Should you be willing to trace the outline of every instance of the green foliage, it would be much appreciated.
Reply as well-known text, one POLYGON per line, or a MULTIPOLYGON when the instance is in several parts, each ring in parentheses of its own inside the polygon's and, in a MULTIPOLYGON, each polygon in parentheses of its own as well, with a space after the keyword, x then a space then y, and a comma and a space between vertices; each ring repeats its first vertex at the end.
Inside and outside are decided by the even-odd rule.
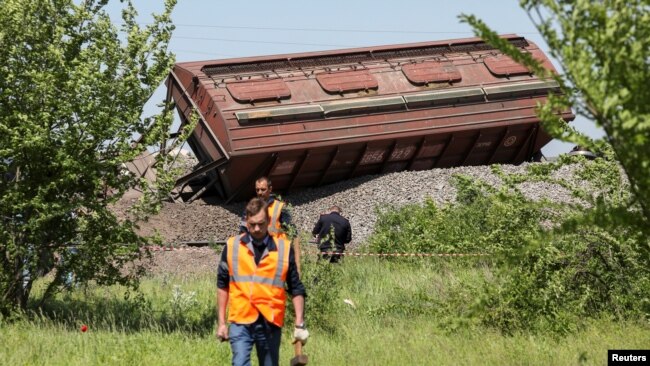
MULTIPOLYGON (((165 276, 161 278, 145 278, 137 291, 120 285, 106 286, 91 282, 82 287, 76 287, 46 299, 41 307, 37 309, 32 308, 20 313, 19 317, 9 321, 20 321, 20 319, 38 319, 52 321, 68 329, 75 330, 82 324, 87 324, 92 331, 118 331, 130 333, 141 332, 183 332, 194 335, 213 336, 216 318, 215 305, 214 278, 210 276, 184 278, 165 276)), ((45 279, 39 279, 34 292, 35 297, 41 297, 47 285, 45 279)))
MULTIPOLYGON (((299 235, 298 231, 296 227, 293 223, 289 223, 281 222, 282 229, 289 239, 295 238, 299 235)), ((287 212, 292 218, 294 214, 294 206, 290 203, 286 203, 283 207, 283 212, 287 212)), ((276 200, 283 201, 281 195, 276 195, 276 200)))
POLYGON ((173 287, 172 296, 170 301, 171 305, 171 313, 174 318, 177 318, 187 316, 187 314, 191 314, 193 309, 197 307, 198 303, 196 296, 196 291, 192 291, 184 292, 179 285, 173 287))
POLYGON ((555 332, 575 331, 588 318, 609 317, 616 320, 649 318, 650 312, 650 298, 648 294, 650 287, 650 272, 647 267, 647 258, 640 254, 637 247, 639 240, 638 233, 630 233, 626 227, 593 228, 589 230, 583 229, 572 234, 564 233, 553 235, 537 242, 513 260, 510 266, 501 270, 502 279, 488 288, 480 309, 480 316, 486 324, 495 326, 507 332, 524 329, 551 330, 555 332))
POLYGON ((369 239, 369 248, 371 252, 388 253, 392 252, 405 253, 484 253, 497 254, 518 249, 536 232, 540 231, 540 220, 551 215, 540 206, 531 204, 518 190, 509 194, 506 190, 498 190, 480 182, 476 182, 465 176, 455 176, 455 184, 457 191, 457 204, 438 207, 428 198, 423 205, 409 205, 397 210, 380 211, 373 236, 369 239))
POLYGON ((175 58, 166 50, 173 28, 169 17, 176 0, 166 0, 162 14, 155 15, 152 23, 142 28, 136 21, 137 13, 129 0, 125 3, 122 14, 123 25, 118 30, 104 10, 107 1, 36 0, 3 0, 0 15, 0 138, 0 263, 0 310, 26 305, 32 282, 53 267, 58 268, 45 297, 52 295, 62 284, 65 273, 74 272, 79 283, 93 279, 102 284, 117 283, 134 284, 138 271, 126 274, 121 271, 123 264, 141 256, 139 248, 150 240, 136 235, 137 221, 158 208, 159 201, 169 190, 172 180, 167 173, 170 157, 165 153, 158 154, 156 166, 160 179, 153 185, 125 171, 124 164, 147 151, 147 147, 165 142, 172 119, 172 107, 166 104, 159 115, 142 118, 143 106, 166 75, 175 58), (108 208, 130 188, 138 188, 146 194, 128 218, 120 220, 108 208), (68 251, 69 244, 77 248, 76 254, 68 251))
POLYGON ((650 270, 647 266, 650 243, 640 224, 630 221, 640 217, 629 209, 629 186, 616 162, 604 159, 589 162, 583 158, 565 157, 554 163, 530 165, 524 174, 505 174, 496 166, 493 170, 502 178, 503 186, 498 189, 458 176, 455 184, 458 190, 457 202, 438 208, 431 200, 420 206, 414 205, 382 213, 370 242, 370 250, 379 252, 468 253, 486 252, 491 255, 485 264, 495 272, 490 280, 459 286, 449 285, 449 293, 442 302, 427 291, 419 293, 403 289, 397 291, 397 298, 420 299, 414 303, 387 300, 386 305, 372 311, 371 316, 388 312, 399 314, 428 314, 449 318, 449 325, 484 323, 510 333, 524 329, 563 332, 575 330, 590 317, 610 317, 617 320, 646 318, 650 315, 650 270), (523 195, 519 187, 534 182, 553 183, 556 190, 562 187, 574 198, 568 202, 532 201, 523 195), (449 302, 462 309, 462 304, 471 304, 454 317, 449 302))
MULTIPOLYGON (((330 263, 325 260, 319 260, 311 256, 304 256, 301 260, 302 264, 301 273, 301 280, 307 290, 307 296, 305 306, 305 318, 308 328, 317 332, 325 332, 331 334, 335 333, 340 322, 340 312, 342 301, 340 293, 343 280, 339 265, 330 263)), ((294 312, 292 303, 289 298, 287 305, 285 324, 293 324, 294 320, 294 312)))
POLYGON ((554 137, 599 151, 609 144, 617 161, 621 164, 630 181, 635 203, 640 207, 638 214, 643 216, 647 228, 650 218, 650 150, 646 147, 650 141, 650 91, 647 87, 650 77, 650 9, 646 0, 569 1, 565 0, 521 0, 522 7, 529 13, 530 17, 564 71, 564 75, 552 75, 530 56, 504 41, 483 22, 473 16, 462 15, 461 19, 470 24, 478 35, 533 71, 540 77, 552 77, 560 83, 564 94, 550 96, 548 103, 539 106, 539 115, 547 132, 554 137), (573 107, 577 114, 592 120, 606 132, 606 141, 592 141, 561 121, 555 112, 573 107))
POLYGON ((392 261, 381 261, 386 271, 392 272, 396 278, 391 280, 389 291, 382 294, 381 302, 361 307, 367 317, 373 320, 390 323, 398 323, 414 319, 426 319, 438 329, 449 331, 455 331, 461 323, 467 326, 472 304, 476 303, 475 290, 484 288, 486 279, 490 277, 490 270, 481 259, 472 258, 462 259, 424 258, 417 261, 400 260, 392 261))
POLYGON ((532 238, 521 251, 513 252, 500 272, 501 280, 488 288, 479 311, 486 322, 508 331, 525 328, 549 329, 560 332, 573 331, 585 318, 605 316, 620 320, 625 319, 648 318, 650 314, 650 270, 646 265, 650 259, 648 248, 650 244, 641 222, 633 221, 642 219, 629 205, 629 186, 616 162, 605 159, 590 161, 578 158, 579 165, 570 165, 576 158, 564 157, 555 163, 531 166, 528 174, 504 177, 507 185, 533 181, 552 182, 568 189, 577 201, 548 207, 560 214, 549 229, 532 238), (567 167, 574 168, 575 181, 570 180, 558 172, 567 167))
POLYGON ((585 164, 575 173, 579 181, 568 181, 558 174, 560 168, 567 163, 566 158, 555 164, 540 165, 531 169, 528 175, 504 177, 508 185, 529 181, 551 182, 570 190, 575 200, 558 204, 548 209, 558 215, 549 231, 531 237, 524 249, 510 257, 511 268, 502 268, 502 282, 487 290, 481 311, 487 322, 508 330, 539 326, 565 331, 572 329, 582 317, 605 315, 620 319, 639 317, 647 319, 650 313, 647 263, 650 258, 650 151, 647 147, 650 136, 650 90, 646 87, 650 77, 650 8, 645 0, 570 1, 560 0, 522 0, 521 4, 549 46, 551 54, 560 63, 563 75, 553 74, 543 68, 532 57, 506 42, 474 16, 461 15, 461 19, 470 24, 478 35, 543 78, 552 78, 560 83, 563 93, 549 96, 547 103, 538 106, 538 113, 546 130, 554 137, 590 148, 604 157, 595 162, 585 164), (562 122, 555 112, 571 108, 606 131, 606 139, 593 141, 562 122))
MULTIPOLYGON (((367 257, 351 257, 337 267, 341 278, 341 297, 354 300, 356 308, 346 305, 336 313, 338 318, 335 334, 326 333, 311 326, 309 311, 306 318, 312 335, 303 350, 310 357, 310 365, 456 365, 462 358, 462 365, 572 365, 583 359, 588 365, 604 363, 604 349, 642 349, 647 346, 650 324, 638 322, 614 322, 603 319, 591 322, 583 330, 563 336, 548 333, 534 334, 526 331, 505 335, 485 327, 447 331, 439 327, 442 315, 395 315, 388 311, 383 315, 368 317, 369 310, 400 301, 416 312, 418 297, 408 298, 410 292, 428 291, 424 296, 456 306, 461 313, 467 306, 449 300, 449 288, 462 288, 490 277, 484 268, 456 263, 458 257, 412 263, 397 261, 389 262, 367 257)), ((144 278, 139 289, 142 293, 124 298, 124 288, 117 286, 88 286, 57 295, 43 306, 43 312, 8 321, 0 316, 0 359, 6 365, 209 365, 227 365, 231 360, 230 344, 216 341, 214 332, 215 318, 214 273, 207 273, 197 276, 144 278), (171 295, 175 285, 181 285, 183 293, 195 292, 199 304, 174 323, 166 318, 171 312, 171 295), (201 314, 201 322, 193 323, 194 313, 201 314), (88 332, 80 332, 81 324, 88 324, 88 332)), ((294 354, 289 331, 290 327, 285 326, 280 353, 280 365, 287 365, 294 354)), ((471 303, 474 294, 470 294, 466 302, 471 303)), ((42 279, 36 285, 38 293, 42 279)))

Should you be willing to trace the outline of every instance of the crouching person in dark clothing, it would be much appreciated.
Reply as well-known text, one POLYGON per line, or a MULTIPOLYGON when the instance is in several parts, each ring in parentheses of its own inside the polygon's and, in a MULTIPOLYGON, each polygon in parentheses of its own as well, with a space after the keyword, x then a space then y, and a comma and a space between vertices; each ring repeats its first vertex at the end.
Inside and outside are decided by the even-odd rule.
POLYGON ((337 206, 332 206, 326 214, 321 215, 312 232, 313 235, 317 237, 317 242, 320 252, 327 252, 333 251, 337 254, 322 254, 321 258, 328 260, 332 263, 337 263, 343 256, 346 244, 351 242, 352 234, 351 227, 349 221, 341 215, 341 209, 337 206))
POLYGON ((306 292, 300 279, 291 242, 284 236, 273 236, 268 234, 268 214, 265 199, 253 198, 246 207, 246 220, 247 232, 230 238, 222 252, 217 275, 217 314, 218 318, 217 337, 221 342, 229 339, 233 356, 232 365, 237 366, 249 365, 253 345, 255 345, 260 366, 277 366, 279 362, 279 353, 287 292, 291 295, 295 313, 294 342, 306 343, 309 333, 305 327, 303 315, 306 292), (228 318, 229 328, 226 322, 226 310, 229 306, 228 318))

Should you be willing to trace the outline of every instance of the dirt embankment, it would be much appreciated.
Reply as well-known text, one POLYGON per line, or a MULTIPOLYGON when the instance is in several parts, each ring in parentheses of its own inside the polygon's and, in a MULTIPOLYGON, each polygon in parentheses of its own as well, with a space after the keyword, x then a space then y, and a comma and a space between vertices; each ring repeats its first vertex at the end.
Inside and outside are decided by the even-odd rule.
MULTIPOLYGON (((439 204, 453 201, 457 195, 452 183, 452 175, 461 174, 481 179, 496 186, 501 183, 499 178, 492 173, 489 166, 442 169, 414 172, 404 172, 362 177, 317 188, 295 191, 282 197, 291 205, 293 221, 300 231, 310 232, 321 213, 334 203, 342 208, 344 216, 350 220, 353 233, 353 241, 348 249, 353 249, 365 242, 373 230, 377 217, 375 208, 397 207, 414 203, 422 203, 428 197, 439 204)), ((141 225, 141 234, 159 233, 165 243, 175 245, 192 241, 221 241, 237 233, 241 213, 244 206, 243 202, 225 205, 213 199, 196 201, 190 204, 176 203, 166 203, 160 213, 141 225)), ((217 255, 212 249, 163 252, 155 252, 157 272, 177 272, 188 273, 207 270, 213 271, 216 265, 217 255)), ((549 198, 556 201, 573 200, 568 191, 557 185, 542 182, 521 184, 522 191, 532 199, 549 198)), ((508 173, 524 172, 525 164, 518 166, 502 166, 508 173)), ((557 174, 564 177, 571 176, 573 168, 565 165, 557 174)))

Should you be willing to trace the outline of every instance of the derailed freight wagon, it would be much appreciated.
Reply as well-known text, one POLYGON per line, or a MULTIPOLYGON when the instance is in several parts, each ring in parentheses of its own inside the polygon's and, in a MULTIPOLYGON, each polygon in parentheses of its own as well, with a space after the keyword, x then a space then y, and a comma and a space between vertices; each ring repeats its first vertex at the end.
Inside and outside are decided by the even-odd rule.
MULTIPOLYGON (((274 191, 283 193, 296 188, 316 186, 368 174, 447 167, 499 163, 516 164, 533 159, 551 139, 541 128, 535 113, 536 103, 545 101, 549 92, 558 92, 556 82, 537 79, 525 68, 478 38, 329 51, 184 63, 176 63, 167 81, 168 92, 176 103, 181 118, 186 122, 194 107, 199 113, 199 122, 188 141, 201 165, 176 183, 182 185, 201 175, 206 176, 202 192, 211 188, 227 201, 245 199, 253 195, 253 181, 264 174, 272 179, 274 191)), ((543 62, 545 68, 554 69, 548 59, 536 45, 517 35, 505 35, 507 40, 543 62)), ((560 116, 567 122, 575 116, 568 110, 560 116)))

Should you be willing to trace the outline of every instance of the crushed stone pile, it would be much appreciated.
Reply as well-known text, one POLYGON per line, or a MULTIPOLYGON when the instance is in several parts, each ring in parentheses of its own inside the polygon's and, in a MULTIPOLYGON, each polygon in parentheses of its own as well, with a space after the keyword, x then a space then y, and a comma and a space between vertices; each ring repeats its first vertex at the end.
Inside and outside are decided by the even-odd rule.
MULTIPOLYGON (((281 197, 291 205, 293 221, 300 231, 310 232, 321 213, 328 209, 331 205, 337 205, 342 208, 343 215, 350 220, 353 232, 353 240, 352 247, 362 244, 372 233, 377 217, 376 208, 397 207, 417 203, 423 203, 428 197, 439 205, 455 201, 456 191, 452 184, 452 176, 459 174, 470 176, 484 181, 494 186, 500 186, 501 180, 486 166, 477 166, 421 171, 411 171, 361 177, 320 187, 294 191, 281 197)), ((237 233, 245 202, 240 202, 226 205, 211 201, 198 200, 190 204, 167 202, 159 214, 150 218, 148 222, 141 224, 141 234, 159 233, 165 243, 178 245, 184 242, 201 241, 221 241, 237 233)), ((519 187, 528 197, 535 200, 546 198, 556 201, 569 201, 573 199, 567 190, 558 185, 545 182, 524 183, 519 187)), ((505 165, 501 167, 506 173, 523 173, 527 164, 517 166, 505 165)), ((566 177, 572 175, 573 166, 564 166, 557 174, 566 177)))
MULTIPOLYGON (((377 208, 395 207, 424 202, 428 197, 439 205, 455 201, 456 191, 452 184, 452 176, 459 174, 480 179, 496 187, 501 184, 500 178, 494 174, 489 166, 476 166, 420 171, 410 171, 361 177, 316 188, 297 190, 281 197, 291 205, 293 221, 300 231, 310 233, 320 214, 333 205, 341 207, 344 216, 350 220, 354 239, 347 249, 352 250, 364 243, 372 233, 377 219, 377 208)), ((178 203, 165 203, 160 213, 140 225, 142 234, 158 233, 166 244, 177 245, 187 242, 204 241, 222 241, 237 233, 245 202, 240 202, 227 205, 202 200, 198 200, 190 204, 178 203)), ((154 252, 153 273, 176 273, 189 274, 215 270, 218 253, 206 247, 204 250, 195 250, 164 252, 154 252)), ((523 183, 519 187, 526 196, 535 200, 547 198, 553 201, 572 201, 573 197, 561 186, 545 182, 523 183)), ((500 166, 505 173, 524 173, 528 163, 517 166, 508 165, 500 166)), ((573 175, 574 166, 563 166, 555 175, 567 178, 573 175)))

